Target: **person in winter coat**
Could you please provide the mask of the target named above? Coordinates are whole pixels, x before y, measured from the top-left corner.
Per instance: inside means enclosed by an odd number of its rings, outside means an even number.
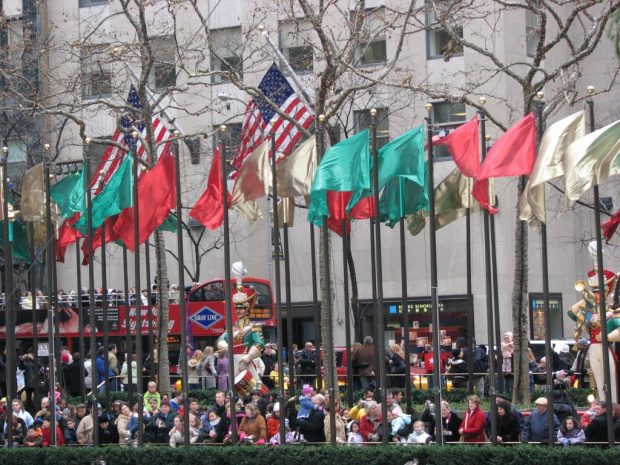
[[[138,379],[137,358],[137,354],[133,350],[130,356],[131,364],[131,385],[133,389],[133,392],[136,392],[136,386],[138,386]],[[124,362],[120,373],[123,386],[125,392],[129,392],[129,373],[128,358]]]
[[[208,346],[204,349],[202,362],[198,371],[202,385],[202,389],[216,389],[216,377],[218,376],[217,365],[217,359],[215,356],[213,347]]]
[[[300,435],[301,433],[306,441],[312,443],[322,443],[326,441],[324,425],[324,412],[319,410],[312,410],[308,416],[308,417],[297,420],[297,425]],[[325,402],[324,395],[318,394],[313,397],[313,402],[320,406],[324,406]]]
[[[568,446],[577,445],[585,442],[586,438],[584,431],[576,417],[568,416],[570,417],[565,418],[558,433],[557,439],[564,447]]]
[[[427,433],[425,432],[424,427],[424,423],[421,421],[416,421],[414,424],[414,430],[407,440],[408,443],[419,444],[428,444],[432,441],[432,437]]]
[[[375,348],[372,336],[366,336],[364,339],[364,344],[354,351],[352,358],[352,367],[357,370],[362,389],[365,390],[369,388],[374,383],[375,371]]]
[[[73,397],[79,397],[80,395],[81,385],[83,381],[80,370],[80,365],[81,355],[78,351],[73,354],[73,362],[69,364],[67,372],[67,380],[69,395]]]
[[[505,400],[502,400],[496,404],[498,416],[497,433],[497,442],[500,444],[510,442],[518,442],[521,430],[519,420],[512,410],[512,408],[509,402]]]
[[[263,416],[259,412],[258,407],[254,404],[250,403],[245,406],[245,416],[239,426],[239,442],[252,442],[259,445],[265,443],[267,439],[267,430],[266,423]]]
[[[51,425],[50,418],[46,417],[44,421],[41,429],[42,441],[42,446],[47,447],[52,445],[51,436]],[[64,438],[60,428],[57,423],[55,427],[56,429],[56,445],[60,446],[64,445]]]
[[[344,444],[346,441],[346,426],[341,416],[338,412],[340,409],[340,399],[335,398],[333,402],[335,406],[334,413],[335,417],[336,433],[336,444]],[[326,439],[328,442],[331,437],[331,430],[330,409],[332,404],[331,399],[327,399],[325,403],[325,409],[326,411],[324,421],[324,428]]]
[[[160,405],[160,411],[150,418],[145,428],[144,443],[156,443],[158,444],[169,443],[169,433],[173,426],[173,422],[175,413],[171,412],[169,401],[168,399],[162,399]]]
[[[460,349],[454,349],[452,352],[452,361],[447,371],[451,376],[447,379],[450,379],[453,387],[458,388],[468,388],[468,369],[467,364],[465,360],[463,360],[463,351]]]
[[[33,406],[35,386],[38,381],[38,375],[35,371],[34,350],[30,348],[27,353],[18,359],[18,366],[20,370],[23,370],[24,382],[26,397],[26,404]]]
[[[462,423],[462,419],[458,415],[450,406],[447,401],[442,401],[441,406],[441,418],[443,430],[444,442],[459,442],[460,438],[459,430]],[[422,415],[421,420],[429,423],[429,433],[432,437],[433,441],[436,441],[435,415],[427,405]]]
[[[128,404],[122,402],[119,416],[115,422],[118,431],[119,439],[119,445],[124,447],[128,446],[128,441],[132,440],[132,434],[128,427],[132,414]]]
[[[468,396],[468,410],[459,429],[459,434],[464,437],[464,442],[481,443],[485,443],[485,436],[484,431],[486,420],[484,413],[479,407],[480,401],[479,397],[476,395]]]
[[[217,353],[216,370],[218,374],[217,377],[217,389],[223,391],[228,391],[229,387],[228,379],[229,371],[228,362],[228,358],[226,350],[219,350]]]
[[[538,442],[543,445],[549,445],[549,435],[547,411],[547,399],[542,397],[535,400],[536,408],[531,414],[528,422],[527,422],[523,432],[522,443],[534,442]],[[557,438],[557,434],[559,430],[560,425],[556,415],[554,414],[554,428],[553,439]]]
[[[374,401],[370,401],[366,403],[366,413],[360,418],[360,432],[365,442],[378,442],[379,438],[378,432],[378,428],[382,420],[382,416],[379,412],[378,404]]]
[[[190,390],[200,390],[202,387],[201,381],[198,370],[204,358],[202,350],[196,350],[188,362],[188,382]]]
[[[405,388],[406,372],[405,355],[402,348],[399,344],[392,344],[390,348],[392,354],[389,361],[389,372],[391,376],[389,377],[392,388]]]

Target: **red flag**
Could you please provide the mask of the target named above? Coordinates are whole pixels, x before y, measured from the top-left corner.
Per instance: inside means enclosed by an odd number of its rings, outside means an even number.
[[[478,118],[474,117],[472,120],[462,125],[444,137],[436,141],[433,139],[433,145],[443,145],[447,146],[453,159],[457,166],[463,174],[468,177],[474,178],[478,175],[479,169],[479,141]]]
[[[105,227],[105,243],[114,242],[120,238],[115,231],[115,225],[120,215],[121,214],[106,218],[104,223]],[[82,265],[87,267],[89,260],[89,239],[88,238],[83,243],[81,248],[83,253],[83,258]],[[95,232],[93,238],[93,252],[97,249],[102,246],[101,226]]]
[[[606,240],[606,243],[610,243],[609,242],[615,233],[620,223],[620,211],[618,211],[607,221],[601,225],[603,231],[603,235]]]
[[[208,179],[207,188],[201,197],[190,212],[189,216],[193,218],[206,227],[211,230],[215,230],[221,226],[224,218],[223,195],[225,189],[221,171],[221,157],[220,146],[218,145],[213,157],[212,163]],[[228,205],[230,205],[231,197],[226,188],[226,193],[228,200]]]
[[[174,158],[169,152],[161,156],[159,160],[152,169],[141,177],[138,184],[139,232],[139,241],[138,246],[145,242],[154,230],[168,217],[170,210],[176,207],[176,174]],[[120,215],[114,228],[119,237],[133,253],[136,247],[134,239],[134,210],[132,206],[123,210]]]
[[[482,165],[473,186],[472,195],[478,202],[492,214],[499,212],[488,203],[488,179],[494,177],[504,177],[525,175],[531,173],[536,159],[536,136],[535,117],[533,111],[510,128],[494,143]]]
[[[75,224],[80,217],[80,213],[76,212],[72,218],[66,220],[58,231],[58,239],[56,243],[56,260],[61,263],[65,263],[65,254],[67,246],[77,241],[77,239],[83,237],[78,230],[72,228],[71,225]]]
[[[342,237],[344,232],[342,225],[342,220],[346,220],[346,232],[350,234],[351,219],[359,220],[364,219],[368,219],[374,216],[375,212],[374,205],[374,197],[363,197],[350,211],[348,216],[346,212],[346,208],[352,196],[352,191],[341,192],[327,190],[326,195],[329,212],[328,223],[328,227]]]

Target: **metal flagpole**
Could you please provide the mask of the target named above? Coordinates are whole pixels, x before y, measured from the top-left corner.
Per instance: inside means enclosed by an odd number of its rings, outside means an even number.
[[[154,345],[153,308],[151,298],[147,299],[147,316],[148,322],[149,354],[149,358],[151,362],[151,368],[149,371],[149,381],[155,381],[155,370],[153,369],[155,356],[154,357],[155,349]],[[146,282],[151,284],[151,272],[150,249],[149,241],[147,239],[145,246]],[[137,382],[140,386],[144,386],[144,377],[142,373],[139,373]],[[184,296],[184,289],[180,288],[179,293],[179,300]]]
[[[311,258],[312,286],[313,306],[313,315],[314,325],[316,329],[315,334],[315,347],[322,348],[322,341],[320,328],[321,324],[321,319],[320,308],[318,300],[318,286],[316,274],[317,273],[316,258],[315,226],[309,222],[310,232]],[[322,374],[320,364],[317,364],[317,382],[319,386],[322,385]],[[295,379],[294,372],[294,366],[289,366],[289,375],[291,384],[293,384]],[[348,348],[349,352],[351,349],[349,346]],[[349,355],[348,359],[352,358]]]
[[[223,221],[225,284],[224,284],[226,308],[226,329],[228,340],[228,357],[229,379],[228,379],[231,416],[231,439],[233,444],[237,444],[236,404],[234,400],[235,393],[234,388],[235,369],[233,348],[234,344],[232,300],[231,285],[231,267],[229,229],[228,198],[226,163],[226,152],[225,135],[227,128],[223,124],[220,128],[219,140],[221,156],[221,164],[223,188],[223,204],[224,216]],[[281,351],[281,343],[279,349]]]
[[[431,283],[431,304],[433,331],[432,330],[433,350],[433,372],[436,409],[441,409],[441,364],[439,330],[438,282],[437,269],[436,242],[435,208],[434,185],[434,166],[432,137],[433,133],[432,118],[433,105],[429,103],[425,106],[428,112],[427,118],[428,162],[428,177],[429,181],[428,185],[429,207],[429,236]],[[443,428],[442,421],[436,421],[436,440],[439,445],[444,445]]]
[[[107,264],[106,255],[106,236],[105,219],[101,226],[101,265],[102,299],[103,328],[104,364],[105,386],[105,406],[109,405],[110,398],[109,359],[108,351],[109,349],[109,331],[108,312],[107,289],[107,275],[106,268]]]
[[[610,351],[607,326],[606,324],[601,324],[601,338],[604,374],[604,387],[597,386],[597,389],[603,389],[605,400],[607,404],[607,423],[608,441],[610,446],[614,446],[614,424],[613,413],[611,408],[612,402],[617,396],[617,392],[611,393]],[[602,239],[600,213],[600,201],[598,184],[593,187],[595,211],[595,221],[597,252],[599,293],[598,309],[601,320],[606,316],[606,299],[604,273]],[[590,96],[586,102],[589,110],[590,126],[590,132],[595,132],[594,107],[594,103],[591,97],[594,91],[594,86],[588,86],[587,90]]]
[[[544,307],[545,343],[545,355],[548,362],[546,368],[547,400],[548,442],[552,445],[555,441],[554,427],[553,394],[553,374],[552,359],[553,350],[551,346],[551,337],[549,307],[549,290],[548,267],[548,256],[547,239],[546,222],[541,222],[541,254],[542,276],[542,283]],[[543,133],[543,113],[544,105],[542,93],[537,93],[538,100],[535,104],[536,126],[536,144],[538,150]]]
[[[34,222],[30,222],[30,228],[28,228],[30,247],[30,251],[32,258],[32,262],[29,275],[30,283],[31,295],[36,296],[36,277],[34,265],[36,261],[35,255],[34,236]],[[33,347],[38,349],[39,345],[38,340],[38,308],[37,310],[33,297],[32,315]],[[37,355],[34,359],[34,371],[37,375],[37,382],[35,382],[34,398],[39,399],[40,393],[39,370],[39,358]],[[4,396],[7,393],[3,393]]]
[[[279,223],[277,203],[277,190],[276,163],[277,159],[276,146],[276,134],[273,128],[275,120],[270,121],[271,129],[270,133],[271,141],[271,151],[270,149],[272,183],[273,187],[272,198],[273,219],[272,238],[272,243],[276,245],[276,256],[274,265],[276,312],[277,325],[276,330],[280,343],[277,349],[279,361],[283,359],[282,354],[282,343],[283,339],[282,316],[280,267],[279,252]],[[283,364],[280,362],[278,371],[279,385],[279,391],[278,395],[281,412],[284,412],[286,393],[284,389]],[[280,438],[285,438],[285,428],[284,421],[280,420]],[[289,312],[288,319],[290,321],[292,317]]]
[[[411,392],[410,357],[409,312],[407,282],[407,266],[405,242],[405,218],[400,218],[400,244],[401,266],[401,287],[402,301],[403,333],[405,360],[405,372],[406,410],[409,415],[414,411],[411,404]]]
[[[283,196],[282,201],[283,207],[283,231],[284,253],[285,288],[287,315],[287,357],[290,368],[294,365],[294,355],[292,350],[293,328],[292,302],[291,291],[290,268],[289,245],[289,236],[288,231],[290,219],[288,213],[289,203],[289,198]],[[294,384],[289,382],[289,398],[294,396]],[[274,197],[276,196],[277,188],[274,181]],[[272,172],[275,172],[275,168],[272,168]],[[276,217],[274,215],[274,222]]]
[[[184,259],[183,238],[181,186],[180,167],[180,156],[178,140],[180,134],[179,130],[174,132],[175,139],[172,144],[175,161],[176,201],[177,244],[179,291],[180,319],[182,323],[181,328],[181,336],[182,356],[183,368],[188,366],[186,345],[187,341],[187,308],[184,293]],[[186,405],[186,401],[184,400],[184,442],[185,446],[189,446],[190,440],[189,409]],[[182,372],[182,383],[183,387],[187,387],[187,392],[189,392],[188,377],[188,370],[184,368]],[[165,283],[159,283],[160,288]]]
[[[472,282],[472,264],[471,241],[471,207],[466,208],[466,252],[467,282],[467,336],[465,345],[467,357],[468,375],[468,395],[472,395],[474,391],[474,366],[473,339],[475,331],[475,323],[473,307]],[[468,205],[470,205],[471,199],[471,190],[468,177],[468,186],[467,190],[469,197]]]
[[[89,258],[88,262],[89,270],[89,310],[90,332],[91,372],[93,428],[93,440],[95,446],[99,445],[99,434],[97,408],[98,398],[98,382],[96,366],[97,354],[98,350],[97,346],[95,300],[94,291],[94,253],[92,237],[93,233],[92,220],[92,198],[90,184],[91,184],[90,157],[87,157],[83,166],[86,171],[85,180],[86,199],[88,236],[86,240],[88,240]],[[86,138],[85,143],[90,144],[90,138]]]
[[[495,357],[493,319],[493,308],[491,258],[491,252],[489,224],[489,212],[485,208],[484,217],[485,258],[486,293],[487,307],[487,321],[489,370],[489,383],[490,405],[495,407],[496,401],[495,378]],[[486,118],[484,110],[480,110],[479,113],[482,148],[482,159],[486,158],[485,129]],[[497,445],[497,408],[490,408],[491,420],[491,440],[493,445]],[[485,104],[486,100],[483,96],[480,100],[481,105]],[[485,393],[479,393],[480,396]]]
[[[342,225],[343,231],[342,242],[343,254],[342,258],[343,262],[343,278],[344,300],[345,326],[345,341],[347,350],[350,350],[351,344],[350,315],[349,285],[348,266],[347,260],[349,249],[349,240],[350,238],[346,226],[346,220],[342,220]],[[351,356],[347,356],[347,402],[351,407],[353,404],[353,389],[352,366]]]
[[[82,297],[82,278],[81,274],[80,245],[80,238],[78,237],[75,243],[76,274],[77,280],[77,305],[80,329],[79,332],[79,349],[81,354],[80,363],[80,379],[86,379],[86,373],[84,365],[86,353],[85,352],[84,325],[84,321]],[[86,387],[84,382],[80,382],[80,398],[82,403],[85,403],[86,399]],[[91,389],[92,387],[92,373],[91,375]],[[92,371],[92,364],[91,366],[91,373]]]
[[[501,341],[501,332],[500,327],[498,287],[497,266],[496,242],[494,218],[493,215],[489,215],[489,227],[491,250],[492,276],[493,304],[493,312],[495,336],[495,340],[498,345]],[[495,359],[496,359],[498,386],[498,390],[500,393],[504,393],[505,389],[503,370],[503,359],[501,351],[498,346]]]
[[[6,377],[7,391],[6,394],[8,402],[16,397],[16,364],[15,331],[15,317],[13,273],[12,258],[12,246],[9,235],[9,225],[8,218],[9,214],[8,203],[8,187],[7,172],[9,149],[5,145],[2,149],[4,156],[2,162],[2,174],[3,212],[3,236],[4,258],[5,300],[6,349],[7,354],[6,369]],[[13,434],[12,427],[6,428],[8,447],[13,447]],[[32,303],[34,309],[36,296],[33,295]],[[9,422],[5,419],[5,424]]]
[[[51,291],[53,283],[53,263],[55,260],[53,247],[53,230],[51,218],[50,181],[50,162],[45,160],[44,166],[45,201],[46,217],[46,252],[48,263],[48,298],[48,338],[49,368],[49,389],[52,394],[49,398],[50,402],[50,411],[55,413],[55,400],[54,398],[56,373],[55,360],[54,339],[54,320],[58,320],[61,315],[54,316],[55,307],[52,304],[51,295]],[[57,446],[56,429],[56,419],[55,415],[50,415],[50,442],[52,446]],[[36,296],[33,296],[33,306],[36,306]],[[49,151],[46,158],[49,160]]]
[[[133,406],[133,398],[134,392],[139,392],[134,389],[134,382],[136,386],[140,383],[141,373],[137,372],[138,379],[133,379],[132,370],[133,354],[131,334],[131,320],[130,316],[131,308],[129,297],[129,284],[128,269],[127,248],[125,244],[122,245],[123,259],[123,275],[124,295],[125,317],[125,332],[127,352],[127,363],[128,385],[128,396],[129,404]],[[136,324],[140,323],[138,308],[137,305],[135,308]],[[151,368],[153,365],[151,362]]]
[[[329,247],[329,231],[327,218],[324,214],[322,229],[322,243],[324,284],[325,294],[324,298],[326,307],[325,312],[326,321],[322,323],[326,325],[327,345],[326,357],[327,363],[327,370],[328,374],[327,378],[330,382],[329,391],[331,400],[335,398],[334,383],[337,388],[337,377],[335,376],[334,363],[333,323],[330,268]],[[326,119],[325,115],[319,115],[317,128],[318,132],[318,149],[319,159],[322,158],[325,152],[325,139]],[[336,443],[336,435],[335,408],[330,408],[330,438],[326,438],[332,445]]]

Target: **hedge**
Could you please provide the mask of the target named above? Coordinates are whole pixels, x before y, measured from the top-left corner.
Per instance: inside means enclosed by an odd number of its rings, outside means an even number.
[[[420,465],[430,464],[455,465],[548,465],[581,465],[585,463],[594,463],[598,465],[617,464],[620,459],[620,448],[604,449],[580,447],[561,448],[557,447],[516,446],[512,447],[472,446],[399,446],[392,445],[371,447],[323,446],[285,446],[276,448],[263,446],[195,446],[175,449],[168,447],[122,448],[118,447],[96,448],[69,447],[51,448],[27,448],[5,449],[0,454],[0,465],[58,465],[89,465],[99,457],[109,465],[138,465],[215,464],[219,465],[302,464],[310,463],[321,464],[356,465],[361,463],[383,465],[402,465],[417,459]]]

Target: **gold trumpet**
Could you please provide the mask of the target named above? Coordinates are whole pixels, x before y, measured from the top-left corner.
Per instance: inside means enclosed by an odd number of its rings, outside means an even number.
[[[585,281],[581,280],[577,280],[574,286],[574,287],[578,292],[582,292],[582,293],[584,300],[590,301],[594,301],[595,299],[594,294],[589,290],[587,288]]]

